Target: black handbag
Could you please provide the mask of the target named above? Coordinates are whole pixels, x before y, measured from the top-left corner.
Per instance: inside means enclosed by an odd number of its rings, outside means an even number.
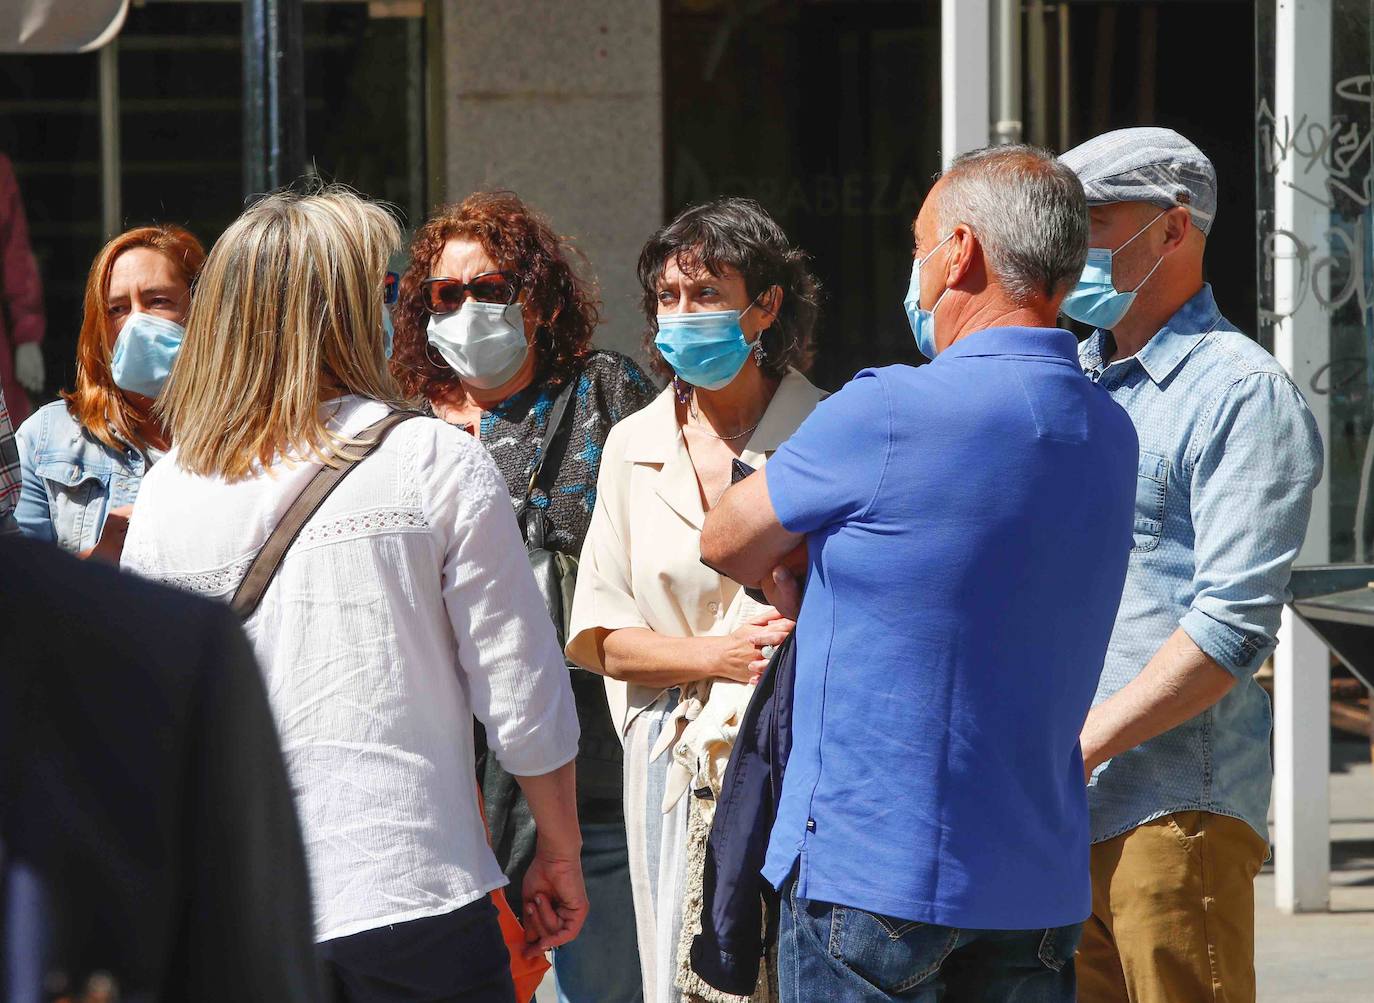
[[[577,559],[546,547],[549,525],[547,511],[529,504],[536,486],[549,498],[552,493],[552,483],[557,473],[557,464],[548,463],[553,442],[564,423],[577,380],[571,377],[567,384],[554,401],[522,504],[519,519],[532,572],[556,630],[560,647],[567,644],[577,573]]]

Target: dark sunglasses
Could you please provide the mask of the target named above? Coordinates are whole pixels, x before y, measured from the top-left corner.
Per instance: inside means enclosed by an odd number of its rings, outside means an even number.
[[[399,274],[393,271],[387,271],[384,277],[384,304],[389,306],[393,305],[397,302],[399,294],[399,282],[400,278]]]
[[[477,302],[508,305],[514,302],[520,291],[519,280],[514,274],[502,271],[482,273],[466,283],[454,278],[440,277],[429,278],[421,283],[422,296],[424,305],[429,312],[438,315],[448,314],[460,309],[469,291]]]

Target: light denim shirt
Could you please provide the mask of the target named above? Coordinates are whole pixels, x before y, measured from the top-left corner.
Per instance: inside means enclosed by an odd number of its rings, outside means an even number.
[[[56,544],[72,553],[87,550],[97,544],[109,510],[135,502],[146,469],[152,461],[131,445],[121,450],[112,449],[91,436],[68,412],[66,401],[58,400],[39,409],[23,423],[16,434],[22,473],[21,493],[14,514],[22,534]]]
[[[1313,490],[1322,475],[1323,449],[1317,425],[1302,395],[1273,357],[1221,316],[1209,286],[1203,286],[1135,356],[1103,365],[1112,347],[1109,336],[1098,330],[1078,349],[1083,369],[1129,413],[1138,431],[1140,447],[1133,548],[1123,596],[1094,704],[1107,700],[1137,676],[1174,630],[1181,627],[1202,651],[1238,678],[1237,684],[1217,704],[1191,720],[1099,766],[1088,790],[1094,842],[1109,839],[1151,820],[1177,811],[1200,810],[1242,818],[1266,839],[1271,780],[1269,698],[1252,676],[1275,647],[1282,606],[1289,600],[1290,568],[1306,534]]]

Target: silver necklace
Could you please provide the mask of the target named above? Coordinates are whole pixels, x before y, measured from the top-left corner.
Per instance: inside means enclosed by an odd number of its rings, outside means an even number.
[[[731,435],[721,435],[709,429],[706,424],[700,421],[700,416],[694,396],[689,407],[689,417],[696,419],[691,424],[704,434],[721,441],[733,441],[753,432],[761,422],[761,418],[752,426]]]

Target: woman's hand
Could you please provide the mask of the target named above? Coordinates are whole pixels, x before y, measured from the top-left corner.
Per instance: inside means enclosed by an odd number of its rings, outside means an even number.
[[[746,683],[755,683],[767,665],[771,652],[766,656],[762,649],[766,646],[775,647],[783,642],[795,626],[794,621],[780,616],[777,610],[770,607],[763,610],[747,624],[722,637],[708,639],[714,644],[709,675]]]
[[[523,884],[524,915],[522,919],[526,934],[525,957],[532,958],[573,940],[584,924],[589,907],[584,885],[579,855],[575,853],[558,853],[537,845],[535,856],[527,871]]]
[[[129,526],[129,520],[133,512],[133,505],[124,505],[113,508],[108,512],[98,541],[94,547],[78,555],[84,558],[92,558],[116,565],[120,563],[124,542]]]

